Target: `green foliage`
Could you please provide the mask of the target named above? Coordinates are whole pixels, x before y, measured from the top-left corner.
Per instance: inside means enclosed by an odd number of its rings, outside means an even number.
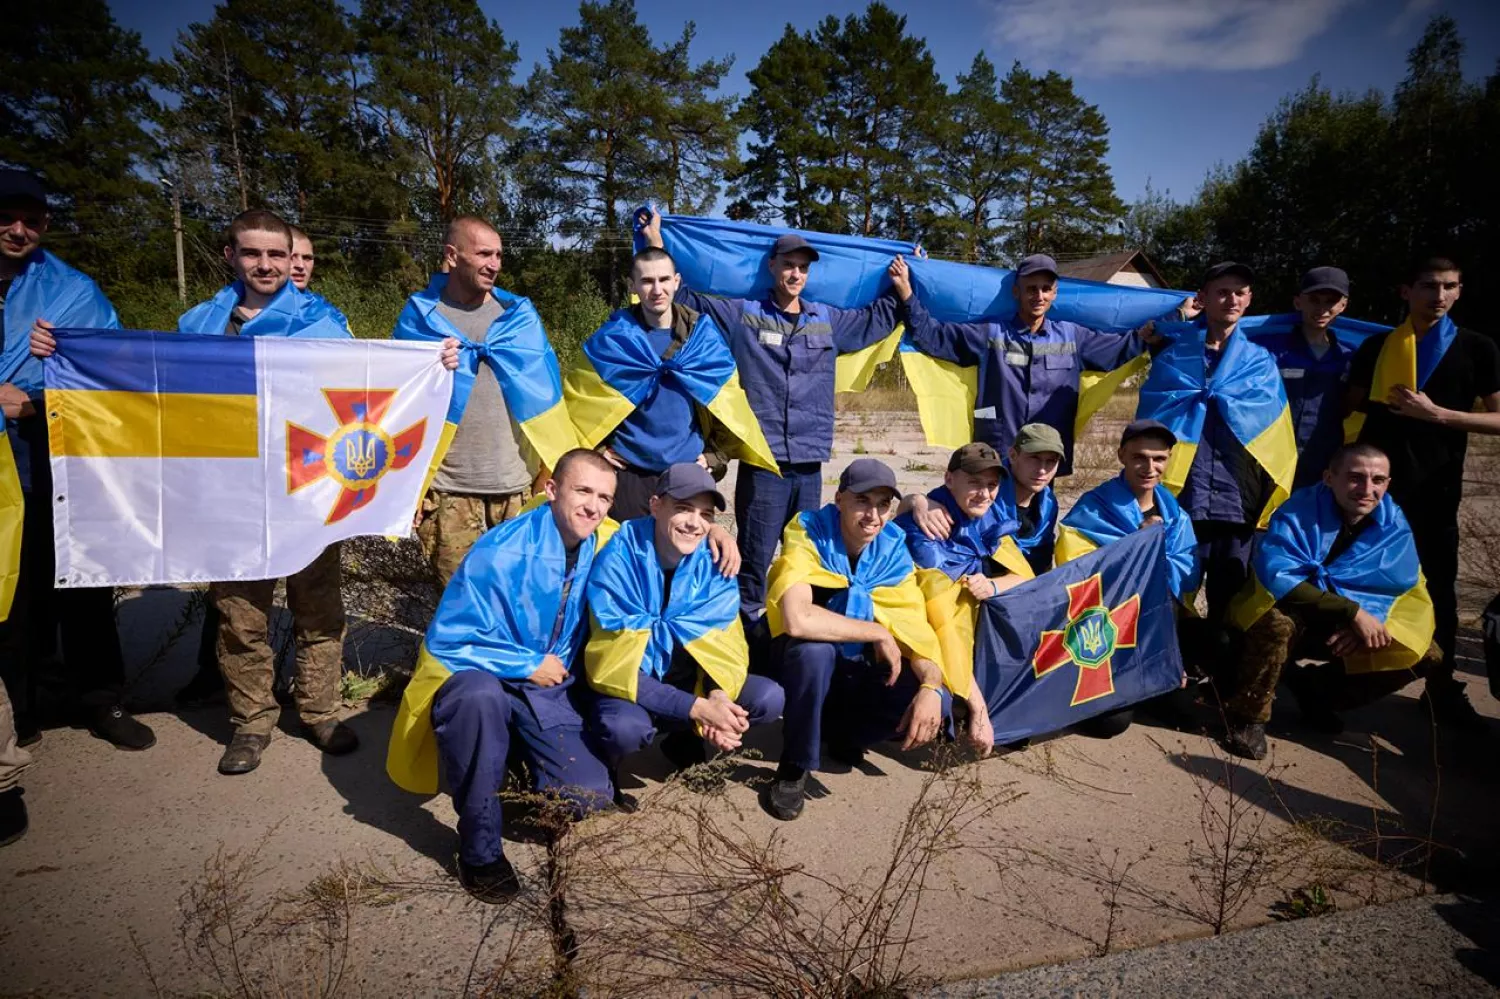
[[[928,241],[929,252],[942,253],[971,262],[998,259],[1004,232],[1005,213],[1004,204],[1018,160],[1016,147],[1021,127],[1010,106],[999,98],[997,70],[982,52],[976,55],[968,74],[957,76],[958,88],[949,102],[949,114],[943,117],[936,155],[936,175],[940,212]]]

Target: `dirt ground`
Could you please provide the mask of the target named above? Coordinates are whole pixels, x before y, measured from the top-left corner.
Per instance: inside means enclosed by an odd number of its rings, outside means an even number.
[[[1438,735],[1415,701],[1419,686],[1347,716],[1347,732],[1328,738],[1298,728],[1294,709],[1281,710],[1272,726],[1273,758],[1256,766],[1226,759],[1208,736],[1142,723],[1107,743],[1069,734],[936,775],[930,757],[877,749],[862,768],[818,775],[822,791],[797,823],[778,824],[757,807],[757,784],[772,772],[780,733],[760,732],[753,745],[764,756],[737,764],[718,793],[665,782],[666,764],[653,750],[626,764],[639,813],[590,818],[551,852],[521,827],[508,851],[530,889],[523,900],[498,910],[467,899],[448,875],[457,843],[449,800],[403,794],[382,773],[392,706],[352,702],[347,717],[364,744],[352,757],[326,758],[296,736],[292,711],[254,774],[225,779],[213,770],[229,731],[224,706],[168,711],[171,693],[191,675],[198,626],[189,593],[158,591],[128,595],[118,609],[138,705],[159,739],[148,753],[122,753],[72,727],[49,728],[24,785],[33,825],[25,840],[0,852],[0,995],[306,994],[317,995],[538,994],[564,953],[591,996],[703,991],[759,995],[811,977],[840,945],[862,954],[861,980],[945,981],[1077,958],[1411,895],[1495,883],[1500,869],[1490,849],[1500,831],[1493,763],[1495,738]],[[924,445],[912,414],[845,412],[826,483],[857,453],[887,460],[906,489],[928,488],[940,479],[944,455]],[[1500,581],[1491,540],[1500,475],[1495,449],[1479,446],[1471,460],[1465,611],[1474,615]],[[371,673],[409,653],[412,631],[360,621],[350,642],[349,669]],[[1112,412],[1080,450],[1080,472],[1062,501],[1106,475],[1123,412]],[[1482,713],[1500,718],[1474,640],[1465,644],[1462,677]]]

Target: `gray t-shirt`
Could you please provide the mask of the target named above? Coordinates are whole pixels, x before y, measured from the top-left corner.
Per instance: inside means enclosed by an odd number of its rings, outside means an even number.
[[[481,363],[460,423],[452,444],[433,480],[433,488],[446,492],[474,495],[505,495],[523,491],[530,484],[531,476],[518,443],[519,429],[514,426],[497,380],[487,363]],[[438,303],[437,310],[471,341],[483,341],[488,330],[505,308],[488,293],[479,305],[468,309],[451,303],[445,298]]]

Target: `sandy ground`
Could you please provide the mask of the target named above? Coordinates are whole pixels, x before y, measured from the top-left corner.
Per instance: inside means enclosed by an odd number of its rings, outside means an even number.
[[[1411,689],[1347,717],[1348,730],[1337,738],[1308,734],[1288,709],[1272,725],[1273,759],[1250,767],[1226,760],[1208,737],[1140,724],[1109,743],[1066,734],[934,779],[927,756],[875,751],[862,769],[819,775],[825,791],[796,823],[778,824],[757,807],[757,783],[773,769],[764,759],[739,765],[723,794],[705,801],[713,832],[763,861],[783,864],[781,934],[771,941],[734,929],[739,953],[825,950],[870,912],[884,873],[912,869],[890,861],[925,786],[926,814],[951,816],[917,855],[931,859],[921,891],[896,910],[885,958],[919,981],[947,981],[1042,965],[1262,923],[1313,898],[1344,910],[1430,890],[1470,890],[1496,881],[1500,868],[1490,848],[1500,835],[1493,766],[1494,739],[1436,735]],[[25,784],[33,825],[25,840],[0,852],[0,995],[326,994],[334,978],[348,996],[463,993],[527,994],[546,983],[534,977],[550,959],[549,936],[528,920],[548,898],[547,854],[534,835],[508,848],[530,889],[529,899],[497,911],[459,894],[448,874],[456,844],[449,801],[401,793],[382,774],[391,706],[351,704],[348,717],[364,744],[354,756],[330,760],[296,737],[292,711],[256,773],[231,780],[213,770],[229,732],[224,707],[155,711],[192,672],[197,622],[183,616],[186,594],[163,591],[131,595],[119,608],[131,668],[142,672],[132,692],[159,739],[148,753],[121,753],[75,728],[48,729]],[[579,974],[595,974],[591,995],[638,994],[660,958],[645,931],[677,920],[702,955],[735,909],[723,897],[701,912],[682,899],[665,908],[659,896],[703,823],[690,815],[705,799],[664,779],[666,765],[654,751],[627,765],[641,813],[588,819],[564,861],[576,877],[566,918],[577,934]],[[888,460],[906,488],[928,488],[940,478],[943,456],[923,445],[912,415],[844,414],[827,481],[857,452]],[[401,636],[362,624],[350,644],[350,668],[373,669],[404,653]],[[1470,612],[1495,588],[1488,543],[1468,560]],[[719,973],[679,974],[683,986],[739,981],[741,994],[765,993],[774,983],[737,978],[726,952]],[[1500,718],[1470,641],[1462,674],[1480,711]],[[1084,449],[1082,484],[1103,477],[1117,423]],[[1474,522],[1487,528],[1495,484],[1478,477],[1470,485]],[[759,733],[754,747],[774,761],[780,733]],[[1471,467],[1488,467],[1493,455],[1477,451]]]

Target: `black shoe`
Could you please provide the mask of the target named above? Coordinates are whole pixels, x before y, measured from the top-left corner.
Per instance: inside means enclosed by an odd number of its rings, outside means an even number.
[[[458,863],[458,875],[460,883],[472,897],[489,904],[498,904],[518,894],[521,886],[515,871],[508,859],[503,856],[488,864],[470,866],[460,859]]]
[[[303,726],[304,734],[308,741],[328,755],[338,756],[351,753],[359,747],[359,740],[354,731],[340,721],[328,720],[317,724]]]
[[[1227,734],[1223,741],[1224,746],[1232,755],[1257,761],[1264,760],[1268,754],[1268,747],[1265,734],[1265,725],[1261,723],[1242,723],[1231,720]]]
[[[799,817],[805,805],[806,794],[807,772],[799,768],[784,766],[779,767],[776,776],[767,793],[767,809],[773,817],[783,821],[792,821]]]
[[[611,771],[609,777],[613,792],[612,802],[615,809],[624,814],[634,814],[638,809],[638,803],[634,796],[628,794],[622,790],[617,771]]]
[[[18,787],[0,793],[0,847],[9,845],[21,839],[26,834],[29,824],[27,811],[23,798],[23,789]]]
[[[97,737],[109,742],[119,749],[137,751],[148,749],[155,744],[156,740],[153,730],[135,719],[117,703],[109,706],[89,709],[89,731]]]
[[[707,762],[707,751],[703,740],[692,730],[670,732],[662,740],[660,746],[662,753],[675,770],[680,771]]]
[[[193,677],[175,696],[176,702],[182,706],[193,706],[223,701],[226,696],[225,684],[221,673],[216,665],[200,667]]]
[[[1440,727],[1471,733],[1484,733],[1489,731],[1489,721],[1477,711],[1469,700],[1463,684],[1457,681],[1436,685],[1430,677],[1418,703],[1424,711],[1430,711]]]
[[[262,754],[271,736],[235,733],[218,764],[218,772],[225,775],[237,775],[249,773],[259,766]]]

